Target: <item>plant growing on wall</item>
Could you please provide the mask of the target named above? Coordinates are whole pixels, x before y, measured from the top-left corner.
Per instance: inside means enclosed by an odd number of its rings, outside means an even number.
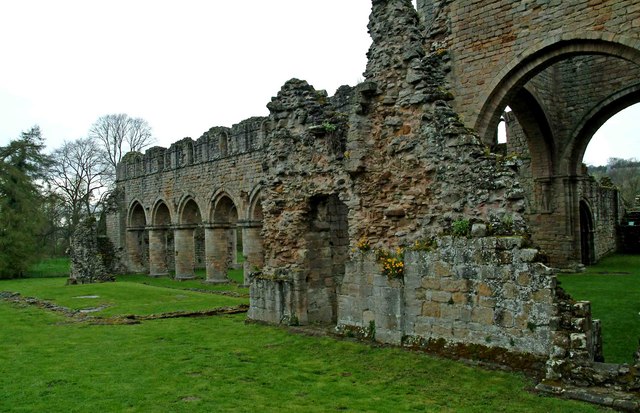
[[[410,249],[413,251],[432,251],[437,246],[434,240],[426,239],[422,239],[424,240],[417,240],[411,245]]]
[[[364,236],[360,238],[360,240],[356,243],[356,247],[357,251],[362,252],[367,252],[371,250],[371,247],[368,239]]]
[[[460,220],[453,221],[452,226],[452,235],[461,237],[470,235],[469,234],[471,229],[471,225],[469,221],[469,220],[464,219],[460,219]]]
[[[376,256],[378,261],[382,266],[383,272],[390,280],[395,278],[400,279],[404,277],[404,249],[398,246],[394,251],[390,251],[383,249],[376,250]]]
[[[333,123],[326,121],[322,123],[322,126],[325,131],[325,132],[330,133],[335,132],[337,129],[337,125]]]

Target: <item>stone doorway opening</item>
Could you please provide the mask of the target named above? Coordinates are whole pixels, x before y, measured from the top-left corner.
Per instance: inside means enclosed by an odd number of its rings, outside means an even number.
[[[224,194],[213,203],[212,213],[209,226],[206,230],[206,266],[207,282],[216,283],[228,282],[227,271],[238,263],[238,237],[242,236],[237,229],[238,221],[238,210],[233,200],[228,195]]]
[[[583,199],[580,202],[580,223],[581,245],[581,260],[583,265],[591,265],[596,262],[594,244],[594,226],[592,213],[587,203]]]
[[[149,235],[146,226],[147,222],[145,210],[139,202],[134,202],[130,208],[129,213],[127,229],[127,244],[129,267],[135,272],[142,273],[147,272],[149,252]]]
[[[149,262],[149,275],[156,277],[169,275],[169,268],[173,269],[175,265],[175,254],[173,254],[175,248],[173,242],[173,232],[171,229],[171,218],[170,211],[165,202],[159,202],[154,210],[152,221],[152,226],[149,230],[150,247]]]
[[[307,248],[306,258],[308,271],[305,279],[308,293],[308,299],[307,314],[309,323],[337,323],[337,290],[345,274],[345,265],[348,258],[349,248],[348,219],[348,207],[339,198],[337,194],[314,196],[310,201],[309,228],[306,236]]]
[[[190,279],[195,278],[195,274],[197,251],[203,249],[197,245],[199,241],[196,236],[196,231],[202,224],[202,220],[199,206],[194,199],[188,198],[182,205],[179,224],[174,231],[175,269],[175,279]]]

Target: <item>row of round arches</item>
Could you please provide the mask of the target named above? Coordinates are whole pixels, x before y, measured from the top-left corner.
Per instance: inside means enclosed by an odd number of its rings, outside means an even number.
[[[183,196],[178,203],[172,204],[163,199],[159,199],[148,205],[137,199],[130,202],[127,212],[127,249],[130,268],[138,272],[146,272],[153,276],[161,276],[173,273],[177,279],[194,278],[197,270],[205,270],[207,282],[228,282],[227,273],[230,268],[243,268],[244,283],[247,282],[249,271],[254,268],[261,268],[264,262],[261,232],[262,222],[262,199],[258,188],[250,194],[242,193],[234,195],[227,191],[218,191],[206,201],[190,195]]]

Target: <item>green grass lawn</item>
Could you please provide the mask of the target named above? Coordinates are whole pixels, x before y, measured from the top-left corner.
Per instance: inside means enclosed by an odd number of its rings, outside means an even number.
[[[245,323],[245,314],[208,317],[154,320],[132,325],[102,325],[74,322],[60,314],[34,307],[0,301],[0,412],[318,412],[335,411],[406,412],[595,412],[606,411],[593,405],[536,395],[530,391],[535,384],[520,374],[490,371],[397,348],[381,348],[362,343],[293,334],[282,328]],[[132,314],[143,315],[167,311],[207,309],[247,302],[247,297],[229,297],[190,289],[246,291],[233,284],[224,286],[206,285],[197,280],[184,282],[133,275],[119,277],[116,283],[65,286],[66,278],[44,278],[0,281],[0,291],[14,291],[74,308],[107,304],[108,308],[93,315],[100,316]],[[96,294],[99,298],[77,298]]]
[[[604,351],[605,361],[614,363],[633,362],[632,354],[636,351],[640,334],[640,255],[613,255],[603,259],[596,265],[588,267],[585,272],[577,274],[562,275],[558,277],[562,287],[576,300],[591,301],[593,318],[602,320],[603,353]]]
[[[32,307],[22,307],[0,301],[0,389],[0,412],[247,412],[266,411],[289,412],[362,411],[493,412],[594,412],[602,410],[592,405],[539,396],[527,391],[533,384],[520,375],[478,369],[456,362],[391,348],[376,348],[360,343],[292,334],[283,329],[255,324],[245,324],[243,315],[148,321],[135,325],[93,325],[67,322],[63,316]],[[115,283],[123,288],[129,288],[131,284]]]
[[[66,278],[46,278],[44,279],[23,279],[0,282],[0,290],[18,292],[24,296],[35,297],[53,302],[59,305],[73,309],[82,309],[100,307],[106,307],[102,310],[91,314],[95,316],[134,315],[146,315],[176,311],[198,311],[242,304],[248,304],[248,298],[239,298],[178,289],[183,283],[166,279],[174,284],[174,288],[170,288],[148,285],[138,282],[120,281],[113,283],[103,283],[66,286]]]
[[[135,275],[121,275],[116,277],[117,281],[123,281],[168,288],[189,289],[193,290],[220,291],[229,291],[248,296],[249,292],[248,288],[239,286],[237,283],[221,284],[208,284],[204,282],[204,275],[193,280],[177,281],[167,277],[162,277],[156,278],[141,274],[137,274]],[[239,270],[230,270],[229,273],[236,272]],[[242,277],[242,271],[240,270],[239,276]]]
[[[70,262],[68,257],[59,257],[55,258],[50,258],[44,259],[34,265],[28,270],[26,275],[29,277],[60,277],[69,275],[69,268]]]

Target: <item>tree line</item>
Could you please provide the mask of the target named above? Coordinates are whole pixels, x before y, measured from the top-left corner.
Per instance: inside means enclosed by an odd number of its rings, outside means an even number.
[[[99,117],[90,128],[86,137],[65,142],[50,154],[45,153],[45,142],[39,127],[35,126],[21,134],[19,138],[0,148],[0,278],[22,277],[31,264],[41,256],[59,256],[64,254],[68,247],[68,241],[80,222],[87,217],[99,217],[104,210],[106,202],[115,187],[116,165],[127,152],[143,150],[154,143],[151,128],[145,119],[129,117],[125,114],[112,114]]]

